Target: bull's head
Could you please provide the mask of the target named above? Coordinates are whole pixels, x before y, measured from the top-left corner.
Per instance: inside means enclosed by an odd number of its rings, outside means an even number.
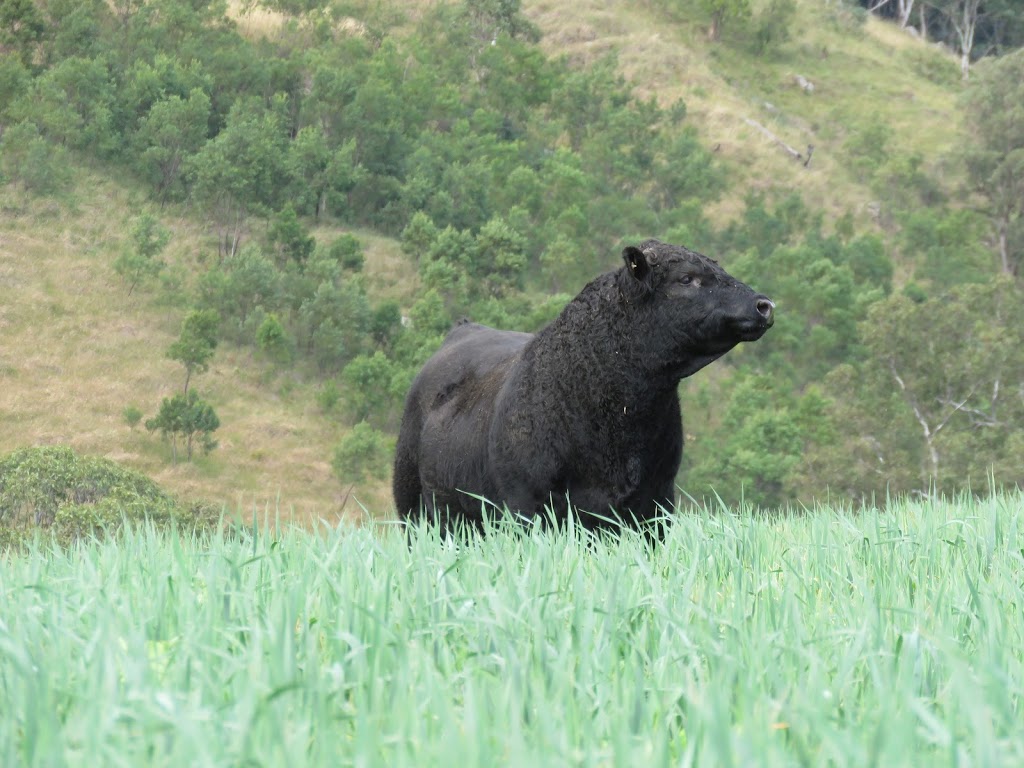
[[[636,310],[635,322],[643,326],[643,344],[647,352],[657,357],[664,368],[672,371],[681,378],[690,375],[727,352],[740,342],[757,340],[773,325],[775,305],[771,300],[729,275],[716,261],[683,247],[648,239],[638,247],[628,246],[623,253],[625,264],[619,278],[622,295]]]

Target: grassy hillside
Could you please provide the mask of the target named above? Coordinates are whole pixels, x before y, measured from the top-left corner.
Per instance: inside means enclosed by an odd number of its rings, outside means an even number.
[[[921,153],[927,167],[955,185],[959,171],[947,167],[946,153],[959,141],[960,116],[955,104],[961,85],[954,57],[873,16],[861,21],[842,4],[798,0],[789,40],[763,55],[751,54],[740,40],[731,40],[728,27],[719,43],[708,40],[707,23],[689,3],[646,2],[638,3],[586,0],[568,5],[552,0],[525,0],[526,13],[545,31],[542,44],[551,55],[565,55],[581,66],[614,52],[624,73],[636,86],[639,93],[656,98],[664,107],[684,99],[689,119],[730,170],[734,190],[717,206],[717,220],[726,221],[740,211],[744,190],[796,190],[833,217],[851,212],[863,226],[876,223],[869,205],[876,197],[853,170],[855,154],[846,143],[879,125],[888,130],[891,155]],[[814,144],[813,160],[806,169],[747,121],[760,123],[787,144],[802,152]],[[805,91],[797,82],[798,75],[813,83],[813,92]]]
[[[335,417],[324,416],[315,403],[316,377],[274,368],[248,351],[221,345],[208,371],[195,382],[220,415],[219,449],[190,463],[171,464],[169,448],[140,425],[130,431],[121,412],[132,404],[151,417],[162,399],[181,389],[184,369],[164,355],[178,334],[185,309],[158,290],[138,290],[129,298],[126,285],[110,266],[125,242],[128,219],[148,203],[139,192],[99,173],[82,170],[73,194],[61,200],[24,199],[9,188],[0,190],[0,280],[5,290],[0,315],[3,342],[0,351],[0,453],[33,444],[67,444],[81,452],[101,454],[146,472],[166,488],[185,496],[222,502],[243,513],[279,508],[284,517],[337,519],[348,491],[330,471],[331,452],[342,431]],[[161,219],[174,230],[166,259],[186,284],[197,270],[197,259],[211,251],[200,227],[183,212],[162,211]],[[387,271],[376,283],[383,290],[394,282],[392,243],[367,238],[369,261]],[[387,491],[373,486],[356,490],[358,497],[377,509],[386,507]],[[344,511],[359,513],[357,499],[349,498]]]
[[[707,511],[681,519],[661,547],[648,547],[636,533],[602,541],[553,532],[499,533],[458,548],[429,531],[408,538],[388,529],[267,530],[198,542],[141,531],[65,551],[44,546],[1,559],[0,678],[8,708],[0,722],[0,761],[5,765],[297,766],[828,765],[1020,765],[1024,758],[1020,719],[1024,622],[1020,543],[1024,498],[1019,493],[966,502],[896,503],[886,511],[820,508],[801,516],[766,519],[744,511]]]
[[[101,168],[76,169],[74,189],[59,198],[29,198],[11,186],[0,189],[0,453],[31,444],[67,443],[79,450],[109,456],[148,473],[171,491],[220,501],[241,510],[276,508],[303,521],[359,511],[356,498],[376,514],[387,514],[390,498],[385,483],[374,482],[350,488],[331,475],[330,454],[345,428],[338,416],[325,416],[316,405],[317,378],[306,371],[275,368],[250,351],[222,345],[198,385],[220,414],[219,449],[191,464],[170,465],[168,448],[140,427],[130,432],[120,413],[130,404],[151,416],[161,400],[181,386],[181,367],[164,355],[178,331],[186,307],[165,290],[141,291],[130,297],[110,265],[125,243],[127,219],[150,204],[141,189]],[[889,127],[889,158],[917,151],[950,189],[959,179],[944,157],[957,140],[958,71],[949,57],[873,18],[861,25],[840,7],[800,1],[790,40],[768,56],[756,57],[735,41],[708,42],[705,21],[655,3],[581,1],[573,4],[531,0],[522,6],[543,32],[543,49],[583,67],[607,53],[617,53],[620,69],[640,91],[667,106],[683,98],[691,124],[730,172],[729,190],[709,213],[720,226],[740,211],[748,190],[797,190],[830,220],[849,211],[867,229],[891,227],[875,206],[871,183],[857,167],[858,141],[879,125]],[[370,293],[409,304],[417,294],[418,282],[393,240],[362,231]],[[167,256],[184,286],[192,281],[200,261],[215,251],[193,210],[151,208],[174,233]],[[794,147],[816,146],[812,161],[805,169],[747,121],[754,120]],[[280,18],[263,14],[239,17],[248,35],[273,35]],[[804,92],[794,81],[797,74],[814,82],[814,93]]]

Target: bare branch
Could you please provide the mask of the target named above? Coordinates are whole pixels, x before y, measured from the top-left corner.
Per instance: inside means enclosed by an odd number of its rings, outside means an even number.
[[[950,400],[944,400],[937,398],[937,402],[943,405],[948,406],[953,408],[946,420],[944,420],[943,425],[953,413],[960,411],[971,416],[971,420],[972,426],[979,427],[996,427],[1003,426],[1003,423],[988,413],[979,409],[963,407],[966,401],[957,404]]]
[[[931,463],[933,478],[938,476],[938,469],[939,457],[933,443],[934,434],[917,403],[912,393],[908,391],[905,383],[896,370],[894,359],[890,358],[889,363],[890,370],[900,389],[904,394],[922,428]]]

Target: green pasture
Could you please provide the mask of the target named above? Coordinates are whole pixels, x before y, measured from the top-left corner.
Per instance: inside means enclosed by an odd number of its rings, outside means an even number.
[[[649,547],[639,535],[594,539],[579,531],[493,530],[489,536],[458,544],[427,528],[408,537],[390,524],[308,530],[267,525],[197,538],[140,527],[63,548],[44,539],[0,555],[0,764],[7,766],[757,766],[1007,766],[1024,764],[1024,538],[1024,496],[1019,491],[982,499],[905,501],[861,509],[819,508],[784,516],[711,509],[680,515],[663,544]]]

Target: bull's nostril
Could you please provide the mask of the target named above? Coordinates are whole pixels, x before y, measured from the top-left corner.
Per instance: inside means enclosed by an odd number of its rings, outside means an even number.
[[[770,319],[772,318],[775,305],[770,299],[759,299],[756,304],[756,308],[759,314],[766,319]]]

